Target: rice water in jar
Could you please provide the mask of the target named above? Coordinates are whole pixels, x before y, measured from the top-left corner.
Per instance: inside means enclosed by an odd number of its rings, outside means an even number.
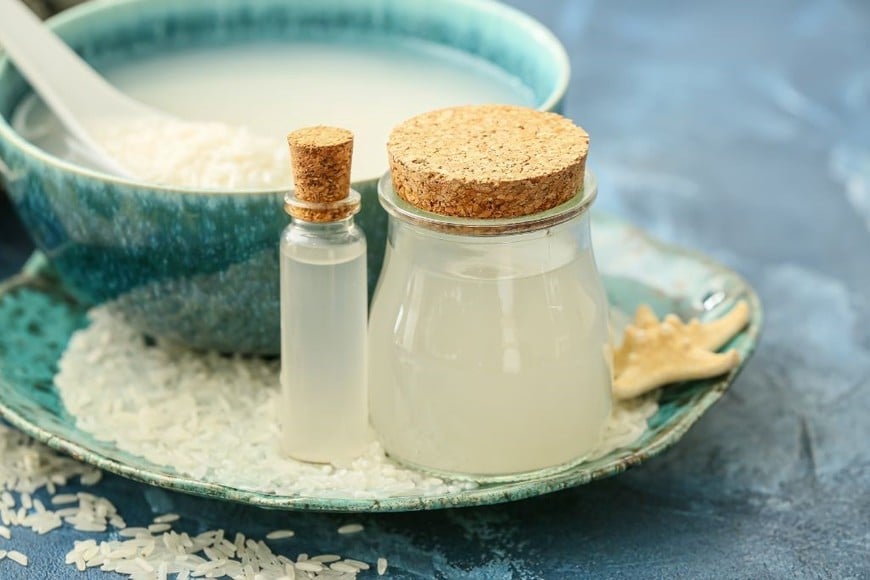
[[[517,107],[485,105],[442,110],[416,117],[397,127],[389,141],[391,171],[380,180],[380,201],[391,217],[385,263],[373,301],[369,321],[370,419],[388,454],[399,461],[448,476],[507,479],[570,465],[593,451],[599,443],[611,406],[611,374],[609,358],[608,305],[593,257],[588,210],[596,195],[596,180],[584,170],[589,137],[580,128],[560,116]]]

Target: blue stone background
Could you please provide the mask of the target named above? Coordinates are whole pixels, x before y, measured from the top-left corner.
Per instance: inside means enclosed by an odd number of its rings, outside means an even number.
[[[770,0],[762,2],[511,0],[554,30],[569,50],[574,73],[565,111],[592,134],[590,164],[602,181],[598,207],[626,217],[661,238],[703,251],[743,273],[761,293],[768,317],[761,346],[730,392],[672,450],[621,476],[557,494],[507,505],[439,512],[356,516],[269,512],[165,492],[108,475],[95,491],[113,501],[131,526],[148,523],[155,513],[175,510],[184,516],[178,527],[194,532],[214,526],[261,536],[270,529],[292,526],[298,537],[279,545],[285,554],[333,552],[370,561],[388,556],[391,577],[408,578],[674,578],[870,578],[870,123],[870,3],[860,0]],[[41,537],[16,527],[9,545],[32,556],[27,572],[6,561],[0,562],[0,578],[112,578],[96,570],[80,575],[62,561],[73,540],[95,536],[66,529]],[[0,194],[0,278],[15,273],[32,248]],[[366,524],[364,533],[340,538],[334,528],[353,520]]]

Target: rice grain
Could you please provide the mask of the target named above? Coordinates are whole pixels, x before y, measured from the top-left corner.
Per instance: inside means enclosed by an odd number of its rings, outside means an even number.
[[[78,502],[78,497],[73,494],[56,494],[51,499],[51,503],[54,505],[62,505],[67,504],[74,503]]]
[[[366,570],[370,569],[370,565],[365,562],[353,559],[344,559],[344,562],[357,568],[361,570]]]
[[[153,523],[157,524],[166,523],[171,523],[176,521],[180,519],[180,515],[173,513],[168,513],[163,515],[155,517]]]
[[[307,561],[300,562],[296,562],[295,567],[299,570],[305,572],[319,572],[323,570],[323,565],[317,562]]]
[[[356,523],[350,523],[342,526],[338,528],[337,532],[340,534],[345,535],[358,533],[364,530],[364,526],[360,524]]]

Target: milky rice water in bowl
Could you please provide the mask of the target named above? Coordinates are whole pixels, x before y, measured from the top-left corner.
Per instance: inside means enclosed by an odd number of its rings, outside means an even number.
[[[384,268],[373,301],[369,324],[370,418],[386,450],[394,459],[441,474],[479,478],[511,478],[568,465],[596,449],[611,407],[611,373],[608,352],[608,305],[593,258],[588,210],[597,192],[594,178],[584,170],[589,138],[583,130],[559,115],[507,105],[481,105],[440,110],[414,117],[394,129],[388,144],[391,172],[380,181],[380,201],[391,218]]]

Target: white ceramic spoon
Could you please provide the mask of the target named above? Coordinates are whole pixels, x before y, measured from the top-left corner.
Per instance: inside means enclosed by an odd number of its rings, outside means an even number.
[[[151,117],[167,118],[167,116],[136,101],[118,91],[85,62],[18,0],[0,0],[0,43],[16,67],[70,132],[83,144],[92,150],[94,161],[103,169],[117,175],[132,177],[131,173],[119,161],[108,154],[105,144],[101,143],[99,127],[116,120],[133,120]]]

